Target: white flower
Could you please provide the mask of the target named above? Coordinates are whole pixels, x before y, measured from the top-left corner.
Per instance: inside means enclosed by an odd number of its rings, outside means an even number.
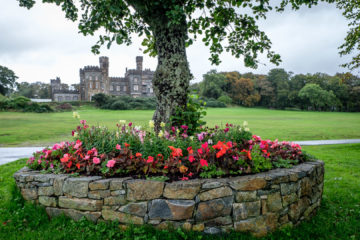
[[[126,122],[126,120],[119,120],[120,125],[121,124],[125,124]]]
[[[176,131],[178,135],[180,132],[180,130],[178,129]]]
[[[77,119],[81,118],[79,117],[81,116],[77,113],[79,112],[73,112],[73,117]]]
[[[116,134],[116,138],[119,138],[119,132],[117,130]]]
[[[158,135],[159,137],[163,137],[164,134],[162,130],[160,130]]]
[[[213,143],[212,139],[208,139],[208,144],[213,144]]]
[[[133,128],[137,131],[140,131],[141,127],[142,126],[136,126]]]
[[[76,131],[74,134],[75,139],[78,135],[78,133]]]
[[[248,128],[243,129],[248,132],[251,130]]]
[[[152,120],[149,121],[149,126],[150,128],[154,128],[154,121]]]
[[[189,138],[192,142],[194,138],[194,136],[191,136]]]
[[[161,127],[165,127],[165,123],[163,122],[161,122],[160,125]]]
[[[246,121],[243,122],[243,127],[244,127],[248,126],[248,122]]]

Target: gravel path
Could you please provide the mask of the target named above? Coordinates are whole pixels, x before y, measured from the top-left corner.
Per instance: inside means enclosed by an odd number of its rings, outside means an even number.
[[[42,147],[10,147],[8,148],[0,148],[0,165],[10,162],[14,161],[21,158],[27,158],[31,156],[33,152],[43,149]],[[308,145],[324,145],[339,144],[343,144],[360,143],[360,139],[345,139],[341,140],[323,140],[301,141],[295,141],[295,143],[305,146]]]

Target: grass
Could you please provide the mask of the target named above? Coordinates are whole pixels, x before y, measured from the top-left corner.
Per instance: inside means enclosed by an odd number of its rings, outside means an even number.
[[[210,127],[216,124],[224,125],[228,122],[241,124],[244,120],[248,121],[251,132],[264,138],[284,140],[314,140],[331,139],[360,138],[360,113],[318,112],[287,111],[237,107],[233,108],[216,109],[212,108],[208,109],[208,114],[205,119]],[[72,112],[50,113],[42,114],[32,113],[0,112],[0,146],[44,146],[56,142],[71,138],[70,132],[77,126],[78,121],[72,118]],[[121,119],[129,121],[133,121],[135,125],[147,125],[154,111],[132,110],[117,111],[96,109],[88,106],[82,106],[77,110],[82,119],[86,119],[91,125],[95,124],[105,125],[111,128],[115,128],[115,124]]]
[[[64,217],[55,218],[49,221],[43,208],[24,202],[14,187],[13,174],[25,164],[25,158],[5,165],[0,166],[0,239],[101,239],[159,239],[164,240],[185,239],[256,239],[246,234],[234,233],[217,236],[210,236],[192,232],[185,232],[181,230],[167,231],[161,231],[147,226],[130,228],[125,231],[120,229],[116,223],[107,224],[103,223],[96,225],[85,220],[76,222]],[[310,146],[304,147],[306,151],[325,161],[325,184],[322,205],[316,216],[294,228],[290,229],[280,230],[263,239],[297,239],[301,240],[312,239],[360,239],[360,158],[360,144],[345,145]]]

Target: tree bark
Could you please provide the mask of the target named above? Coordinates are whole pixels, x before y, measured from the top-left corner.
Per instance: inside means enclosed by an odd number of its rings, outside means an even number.
[[[153,32],[155,39],[155,45],[158,56],[158,63],[153,80],[153,87],[157,100],[157,107],[153,117],[155,124],[155,131],[159,130],[159,126],[161,122],[169,123],[170,118],[174,113],[177,107],[186,106],[189,84],[192,77],[187,60],[185,43],[187,36],[187,29],[185,17],[181,24],[175,25],[159,21],[153,28]]]

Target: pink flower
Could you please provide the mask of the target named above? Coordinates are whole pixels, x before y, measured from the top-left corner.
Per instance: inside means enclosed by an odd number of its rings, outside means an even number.
[[[239,160],[239,157],[237,156],[233,156],[231,157],[235,160]]]
[[[54,166],[52,162],[50,165],[50,169],[51,167],[53,170]]]
[[[189,127],[185,125],[181,125],[181,128],[186,131],[188,128]]]
[[[203,152],[202,148],[198,149],[197,151],[200,155],[204,153]]]
[[[204,139],[204,133],[199,133],[201,134],[197,134],[198,140],[201,141]]]
[[[190,155],[189,158],[189,160],[191,163],[195,160],[194,156]]]
[[[39,159],[38,160],[38,164],[41,164],[42,161]]]
[[[201,167],[208,166],[208,164],[207,160],[203,159],[201,159],[200,161],[200,165],[203,166]]]
[[[100,163],[100,159],[96,157],[93,158],[93,163],[95,164],[99,164]]]
[[[200,146],[205,150],[208,148],[208,142],[205,142],[205,143]]]
[[[229,130],[229,128],[225,128],[224,131],[226,134]]]
[[[92,152],[94,156],[97,156],[98,154],[98,152],[96,148],[95,147],[91,149]]]
[[[118,144],[117,143],[116,148],[117,150],[121,150],[121,146]]]
[[[79,122],[83,125],[85,125],[86,124],[86,120],[82,120]]]
[[[61,146],[60,145],[56,143],[52,148],[52,150],[57,150],[61,148]]]
[[[78,139],[76,142],[76,143],[74,147],[76,149],[78,149],[82,144],[82,142]]]
[[[148,158],[146,162],[148,163],[152,163],[154,160],[155,159],[151,156],[148,156]]]
[[[185,181],[190,179],[187,177],[183,177],[182,176],[181,181]]]
[[[84,158],[84,160],[89,160],[90,159],[90,155],[86,155]]]
[[[132,122],[131,121],[128,125],[130,128],[132,126]]]
[[[114,166],[116,162],[115,160],[109,160],[106,165],[109,169],[110,168],[114,167]]]
[[[84,128],[85,129],[89,128],[89,126],[87,125],[85,125]]]

